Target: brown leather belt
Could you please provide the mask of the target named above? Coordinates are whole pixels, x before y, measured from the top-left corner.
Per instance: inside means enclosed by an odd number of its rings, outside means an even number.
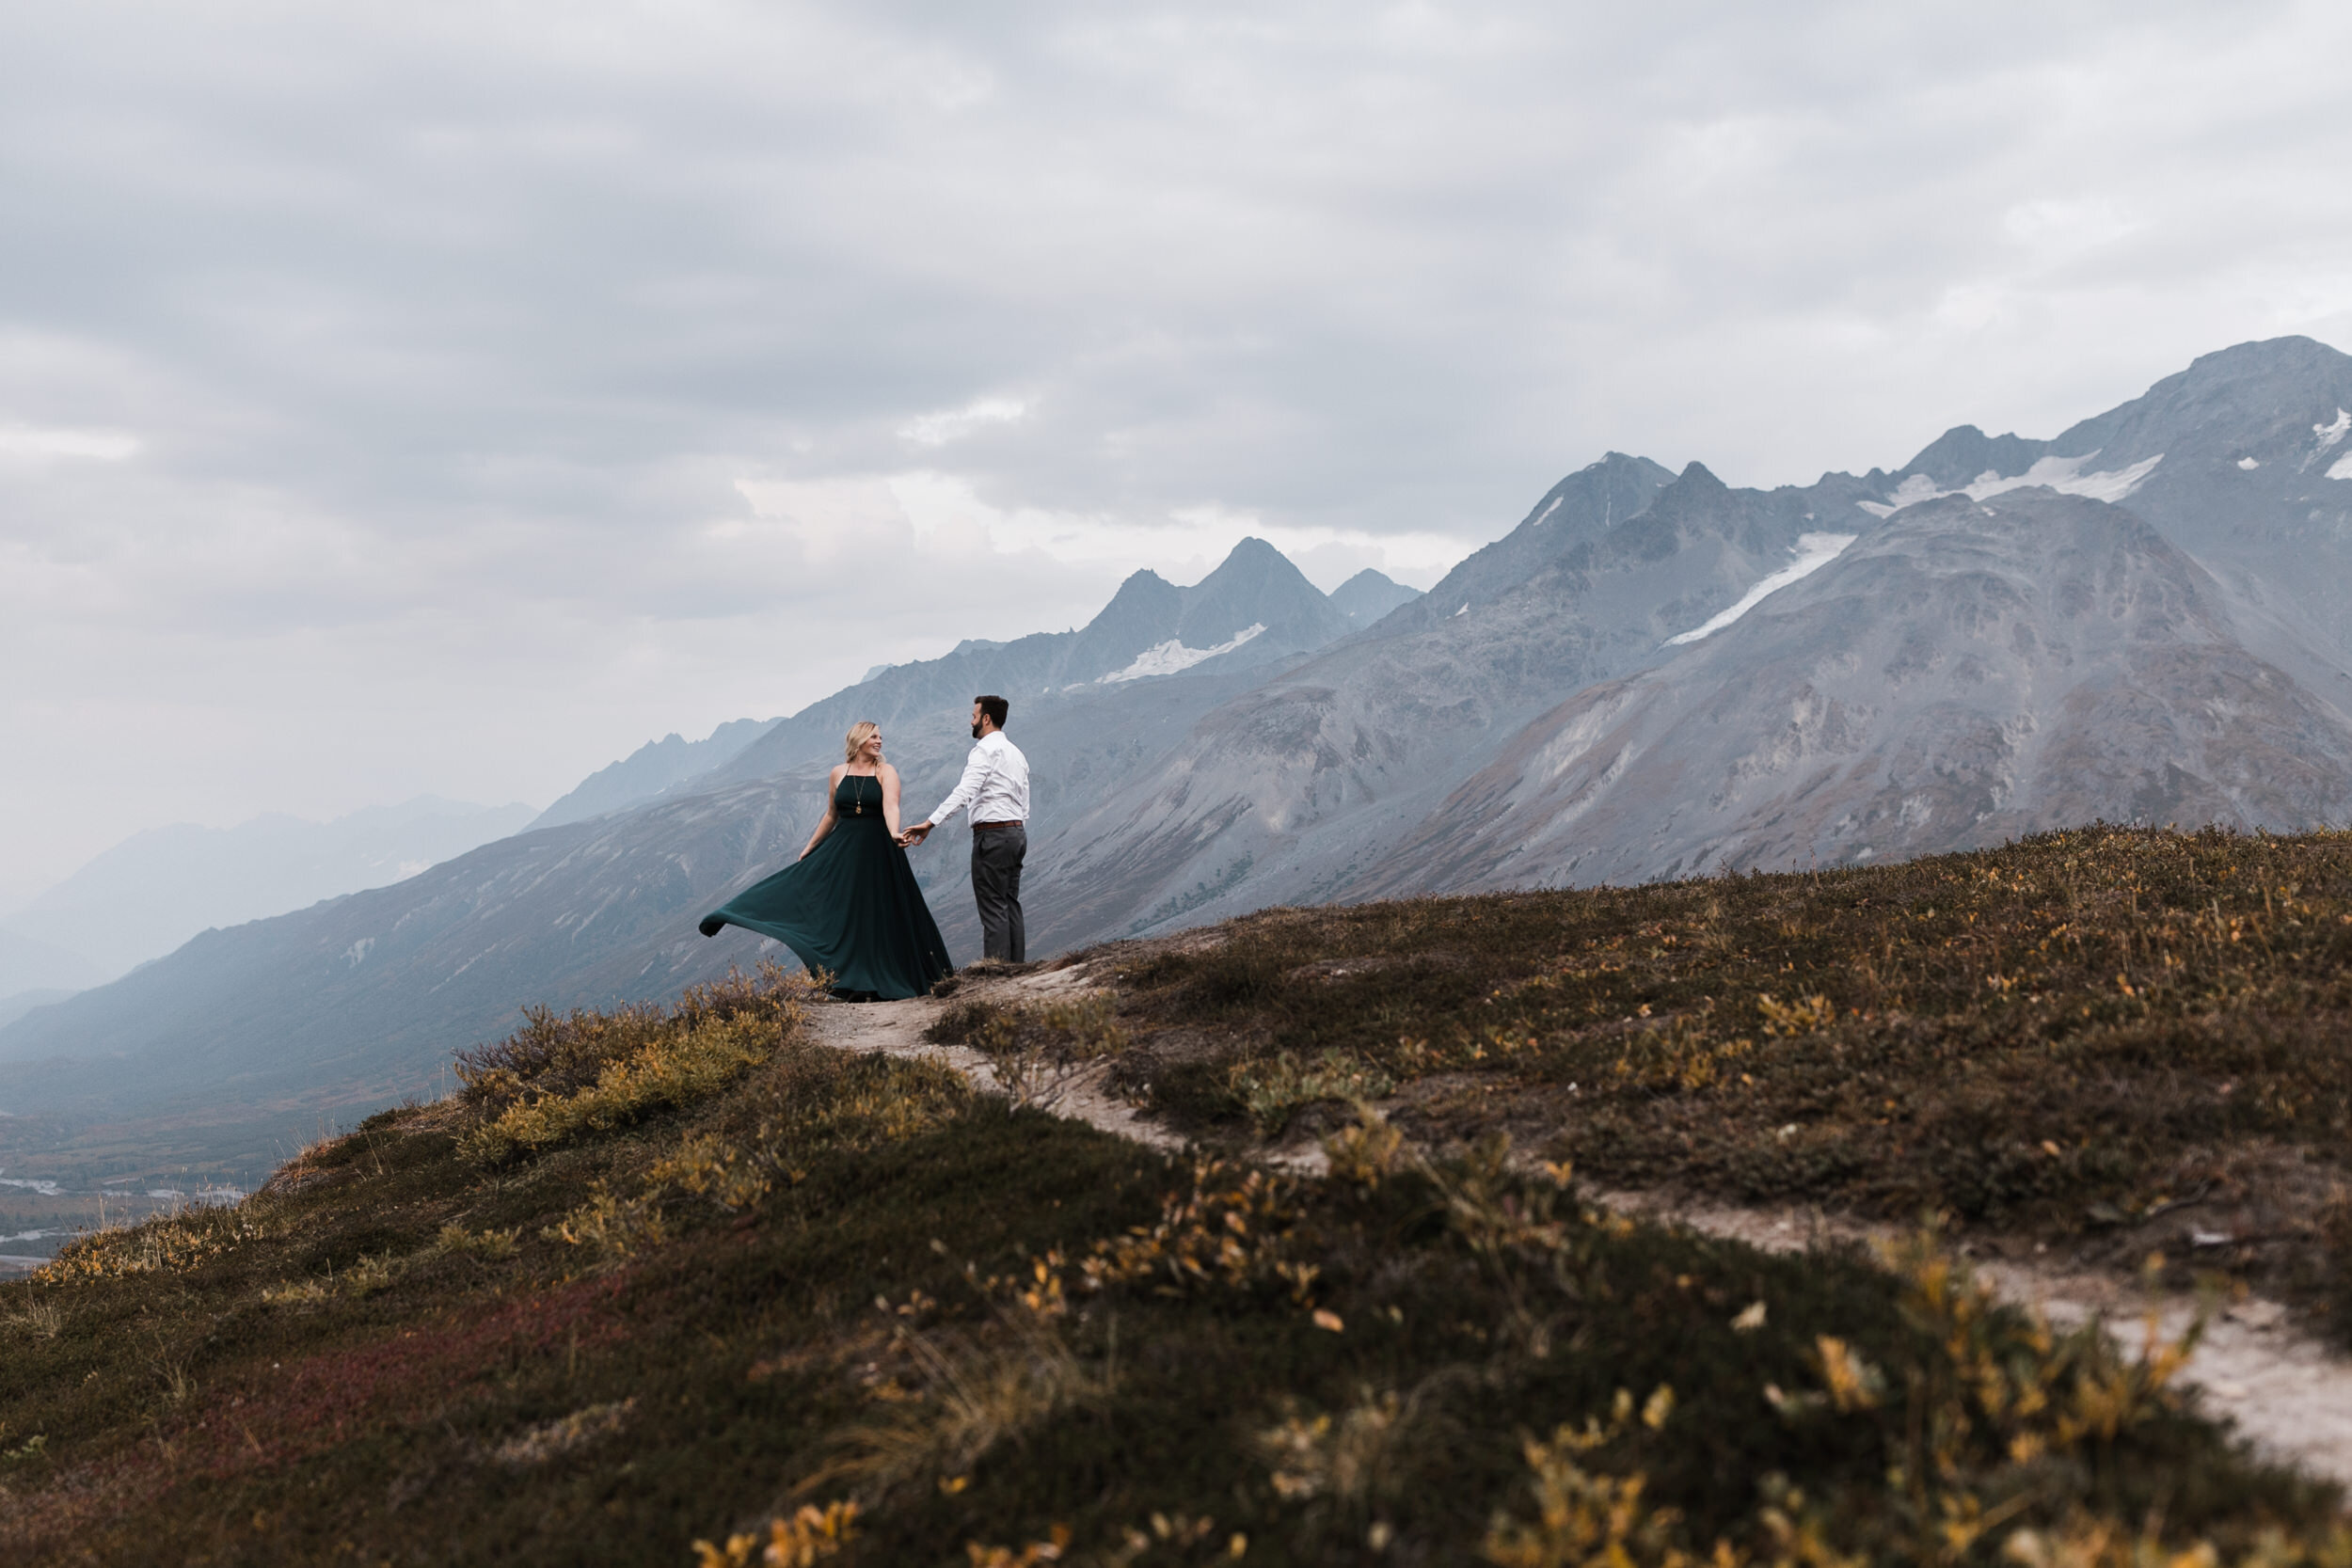
[[[971,825],[975,832],[1006,828],[1016,828],[1024,825],[1020,818],[1003,821],[976,822]]]

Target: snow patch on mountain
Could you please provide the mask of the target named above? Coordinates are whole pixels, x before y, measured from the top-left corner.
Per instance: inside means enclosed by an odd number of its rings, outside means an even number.
[[[2098,451],[2073,457],[2046,456],[2038,460],[2023,474],[2004,477],[1988,470],[1967,485],[1949,491],[1938,488],[1925,474],[1912,474],[1883,502],[1858,502],[1862,509],[1883,518],[1908,506],[1951,494],[1963,494],[1978,500],[2020,488],[2043,485],[2061,494],[2081,496],[2118,504],[2138,487],[2163,460],[2163,452],[2120,469],[2082,472],[2083,466],[2098,456]]]
[[[1664,645],[1673,646],[1695,642],[1736,622],[1771,594],[1807,576],[1839,556],[1859,535],[1818,532],[1801,534],[1797,543],[1797,559],[1761,579],[1734,604],[1697,627],[1669,639]]]
[[[1114,684],[1150,677],[1175,673],[1208,659],[1236,650],[1266,630],[1263,624],[1253,624],[1224,643],[1206,649],[1185,647],[1179,640],[1171,639],[1148,648],[1124,669],[1100,677],[1098,684]]]
[[[2319,451],[2323,452],[2341,441],[2348,432],[2352,432],[2352,414],[2339,406],[2335,421],[2327,425],[2313,424],[2313,432],[2320,441]]]
[[[2327,471],[2326,477],[2331,480],[2352,480],[2352,454],[2339,459]]]

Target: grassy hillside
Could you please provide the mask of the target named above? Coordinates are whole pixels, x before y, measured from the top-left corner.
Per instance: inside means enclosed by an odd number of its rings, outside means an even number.
[[[1092,967],[1118,989],[1116,1073],[1126,1090],[1195,1135],[1233,1145],[1329,1130],[1343,1098],[1376,1097],[1416,1142],[1444,1146],[1497,1132],[1608,1188],[1677,1188],[1737,1199],[1806,1200],[1906,1221],[1937,1210],[1961,1226],[2137,1265],[2152,1246],[2169,1247],[2175,1279],[2217,1268],[2316,1306],[2335,1293],[2352,1327],[2352,1279],[2336,1260],[2352,1229],[2352,833],[2272,837],[2092,829],[1880,868],[1710,879],[1643,887],[1267,911],[1188,941],[1104,948]],[[982,1006],[963,1008],[941,1033],[1002,1051],[1072,1054],[1075,1037]]]
[[[936,1065],[825,1051],[807,1037],[808,993],[777,973],[691,992],[671,1009],[535,1019],[511,1040],[463,1062],[461,1095],[385,1115],[306,1152],[246,1204],[102,1233],[0,1294],[0,1551],[9,1562],[1290,1563],[2143,1562],[2208,1545],[2223,1560],[2352,1562],[2335,1495],[2239,1454],[2172,1384],[2177,1346],[2133,1357],[1992,1307],[1931,1241],[1896,1259],[1776,1257],[1613,1217],[1583,1196],[1583,1169],[1837,1194],[1904,1205],[1954,1198],[1945,1177],[1874,1186],[1907,1157],[1860,1132],[1846,1080],[1905,1084],[1921,1118],[1978,1071],[2022,1105],[2031,1059],[2005,1007],[2053,1029],[2043,1085],[2137,1081],[2089,1045],[2168,1027],[2206,1041],[2267,1119],[2211,1134],[2289,1147],[2305,1101],[2271,1095],[2321,1049],[2262,1048],[2233,1022],[2297,995],[2322,1041],[2342,845],[2097,837],[1878,873],[1265,915],[1186,943],[1118,950],[1124,989],[1031,1011],[966,1006],[950,1023],[1034,1082],[1060,1058],[1104,1056],[1207,1134],[1210,1151],[1172,1158],[985,1096]],[[2001,949],[2015,999],[1968,974],[1970,910],[2107,907],[2144,860],[2260,870],[2299,855],[2299,892],[2249,940],[2250,891],[2219,905],[2218,946],[2269,951],[2191,1025],[2157,1023],[2158,986],[2057,1031],[2078,994]],[[1795,1104],[1856,1132],[1850,1163],[1763,1162]],[[1259,1131],[1325,1123],[1331,1175],[1291,1179],[1245,1157]],[[2142,1164],[2026,1193],[2053,1215],[2093,1188],[2115,1198],[2186,1144],[2129,1144]],[[1862,918],[1917,940],[1835,958]],[[2103,866],[2063,890],[2015,892],[2015,872]],[[1332,1093],[1390,1096],[1394,1119],[1334,1107]],[[2187,943],[2136,939],[2145,979]],[[1776,997],[1735,1036],[1710,1022]]]

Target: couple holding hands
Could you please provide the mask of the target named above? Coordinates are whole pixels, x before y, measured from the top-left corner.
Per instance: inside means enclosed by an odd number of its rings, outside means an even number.
[[[971,728],[976,741],[958,786],[926,820],[900,831],[900,777],[883,759],[879,725],[861,720],[846,735],[846,760],[830,773],[827,809],[795,863],[755,884],[699,923],[706,937],[731,924],[786,942],[810,970],[831,973],[835,996],[856,1000],[898,1000],[925,993],[953,968],[904,851],[923,842],[942,819],[968,809],[974,832],[971,868],[987,958],[1022,961],[1026,952],[1019,888],[1030,804],[1026,758],[1002,733],[1009,708],[1001,696],[976,697]]]

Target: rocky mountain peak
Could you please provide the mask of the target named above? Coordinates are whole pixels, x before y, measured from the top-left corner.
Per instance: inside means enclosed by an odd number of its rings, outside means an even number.
[[[2072,427],[2047,444],[2051,453],[2068,457],[2096,452],[2102,468],[2163,454],[2174,464],[2198,465],[2251,456],[2260,464],[2307,454],[2342,410],[2352,407],[2352,357],[2307,338],[2292,337],[2241,344],[2196,359],[2188,369],[2155,383],[2144,395]]]
[[[1356,626],[1369,626],[1397,609],[1422,596],[1419,591],[1398,583],[1377,570],[1366,567],[1333,590],[1329,597],[1332,604]]]
[[[1264,540],[1252,537],[1239,541],[1219,567],[1186,592],[1176,634],[1186,647],[1209,647],[1228,642],[1252,626],[1286,632],[1295,647],[1316,646],[1347,630],[1346,619],[1279,550]]]
[[[1429,629],[1471,606],[1488,604],[1515,591],[1576,550],[1648,510],[1659,492],[1676,480],[1672,471],[1649,459],[1613,451],[1556,483],[1511,533],[1473,553],[1424,595],[1387,621],[1383,630],[1401,634]]]
[[[1972,423],[1948,429],[1891,477],[1899,481],[1922,475],[1941,490],[1957,490],[1989,474],[2004,478],[2025,474],[2047,451],[2049,443],[2007,434],[1992,438]]]

